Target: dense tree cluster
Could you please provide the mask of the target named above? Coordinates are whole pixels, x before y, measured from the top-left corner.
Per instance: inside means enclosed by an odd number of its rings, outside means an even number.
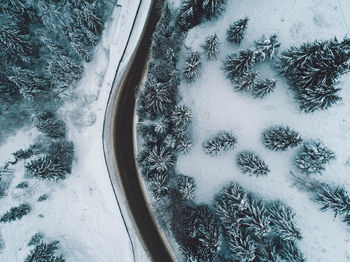
[[[270,128],[263,132],[262,136],[264,145],[269,149],[274,150],[278,150],[285,151],[291,148],[293,148],[299,145],[302,141],[300,134],[286,126],[275,126]]]
[[[23,216],[27,215],[31,210],[31,206],[29,204],[25,203],[18,206],[14,207],[11,208],[11,209],[1,216],[0,221],[1,222],[11,222],[16,220],[20,220]]]
[[[286,261],[304,261],[303,255],[299,251],[296,246],[297,241],[302,238],[300,233],[294,223],[294,214],[292,210],[280,202],[273,202],[271,203],[261,200],[256,196],[245,191],[242,187],[237,184],[231,184],[223,189],[215,198],[215,210],[221,224],[224,243],[227,247],[226,261],[279,261],[278,258],[287,259]],[[300,260],[287,260],[288,257],[294,257]]]
[[[215,136],[215,137],[204,142],[202,146],[205,153],[210,155],[211,156],[218,156],[223,153],[223,152],[234,148],[237,142],[237,138],[232,134],[230,132],[222,131]]]
[[[329,163],[330,161],[335,159],[335,154],[330,150],[326,146],[319,142],[314,141],[312,142],[304,144],[302,149],[297,155],[295,161],[295,165],[300,172],[308,175],[313,174],[320,174],[325,169],[325,165]]]
[[[111,12],[111,7],[116,1],[95,1],[91,0],[83,1],[66,0],[62,1],[51,0],[47,1],[20,1],[2,1],[0,5],[0,101],[0,120],[4,135],[20,125],[28,123],[30,112],[34,109],[53,111],[61,104],[58,95],[74,85],[80,78],[83,71],[82,62],[91,60],[92,49],[97,43],[103,28],[103,24]],[[17,122],[8,121],[10,117]]]
[[[237,158],[237,164],[238,166],[244,174],[246,174],[258,176],[263,176],[267,175],[270,171],[270,170],[266,163],[262,160],[260,156],[259,156],[253,152],[240,152]]]
[[[250,18],[246,17],[234,22],[231,26],[230,24],[229,28],[226,33],[226,37],[227,41],[238,44],[240,44],[242,40],[247,29],[247,27],[249,19]]]
[[[349,70],[348,63],[350,55],[350,40],[346,38],[340,42],[336,39],[325,41],[316,41],[312,43],[306,43],[298,47],[294,47],[282,52],[277,68],[281,74],[286,77],[294,90],[301,109],[306,112],[312,112],[316,110],[324,110],[336,103],[341,99],[338,95],[339,88],[336,87],[338,77]]]

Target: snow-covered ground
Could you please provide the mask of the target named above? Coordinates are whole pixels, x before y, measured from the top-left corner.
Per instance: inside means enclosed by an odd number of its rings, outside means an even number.
[[[260,72],[262,78],[275,78],[278,82],[275,91],[263,99],[255,99],[248,95],[234,91],[231,82],[227,79],[223,70],[223,62],[226,55],[236,52],[241,48],[254,47],[254,41],[260,39],[263,34],[278,33],[281,44],[280,50],[309,41],[328,39],[336,37],[340,40],[349,33],[350,19],[350,2],[329,0],[300,0],[290,1],[270,0],[263,1],[257,0],[239,1],[229,1],[227,10],[223,17],[213,22],[207,22],[191,30],[187,37],[181,54],[183,59],[190,51],[201,51],[201,46],[206,36],[216,33],[222,43],[218,60],[213,62],[202,59],[201,77],[191,85],[183,81],[180,88],[181,103],[192,109],[193,120],[192,125],[193,145],[191,153],[179,156],[176,171],[195,178],[198,187],[196,201],[211,203],[213,196],[231,181],[236,181],[247,189],[260,195],[267,199],[280,199],[284,201],[296,211],[298,225],[303,235],[303,239],[300,243],[300,248],[309,262],[325,262],[334,261],[341,262],[350,261],[350,233],[346,225],[331,212],[321,212],[317,204],[310,200],[307,194],[292,186],[290,171],[297,148],[286,152],[272,152],[264,147],[261,140],[261,134],[267,128],[277,124],[287,125],[300,132],[305,140],[315,139],[321,141],[336,153],[337,159],[330,164],[319,180],[338,185],[344,185],[350,192],[350,168],[349,164],[350,154],[350,75],[344,75],[341,79],[342,90],[340,94],[343,100],[328,110],[305,114],[300,111],[291,91],[283,78],[278,75],[269,61],[253,68]],[[251,150],[261,155],[271,169],[271,173],[266,177],[250,177],[241,173],[236,164],[237,153],[245,150]],[[233,151],[229,151],[218,157],[211,157],[203,153],[202,143],[216,134],[221,130],[230,131],[238,137],[238,144]],[[226,30],[232,23],[246,16],[249,18],[247,34],[239,47],[226,42]],[[183,63],[179,63],[179,69],[183,69]]]
[[[60,115],[66,122],[68,129],[68,139],[74,142],[76,155],[72,173],[67,179],[56,184],[33,180],[30,181],[29,189],[22,192],[15,188],[17,184],[23,181],[24,171],[24,163],[16,164],[14,178],[10,186],[7,196],[0,200],[0,213],[7,211],[10,207],[25,202],[32,204],[33,208],[30,214],[17,221],[1,225],[0,230],[2,237],[5,242],[5,247],[0,254],[0,261],[22,261],[29,251],[26,246],[31,236],[38,231],[42,232],[48,240],[59,240],[61,245],[60,251],[65,257],[67,261],[96,261],[100,262],[121,261],[133,261],[133,250],[110,183],[103,153],[102,132],[105,111],[115,73],[125,47],[140,1],[128,0],[120,0],[104,30],[102,40],[95,50],[94,60],[85,66],[84,74],[75,91],[68,96],[68,100],[60,111]],[[0,161],[1,165],[12,158],[11,153],[21,148],[25,148],[34,142],[39,133],[34,127],[27,127],[19,131],[0,146]],[[146,16],[150,1],[144,0],[141,5],[140,18],[135,26],[131,40],[129,44],[132,50],[142,30],[143,23]],[[35,202],[41,194],[49,194],[48,200],[41,202]],[[138,250],[139,257],[137,261],[148,261],[143,252]],[[131,51],[125,53],[122,64],[126,65],[131,53]],[[138,244],[134,249],[143,249]]]

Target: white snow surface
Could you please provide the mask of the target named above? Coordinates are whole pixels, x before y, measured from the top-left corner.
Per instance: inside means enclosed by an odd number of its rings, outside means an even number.
[[[234,91],[231,82],[227,79],[223,70],[223,63],[226,55],[237,52],[242,48],[254,47],[254,41],[260,39],[263,34],[268,35],[278,33],[281,44],[280,51],[292,46],[298,46],[307,41],[324,40],[336,37],[340,40],[349,33],[350,19],[350,2],[343,0],[324,0],[320,1],[308,0],[283,1],[277,0],[252,0],[242,1],[234,0],[229,2],[227,9],[223,17],[213,22],[208,22],[196,27],[190,31],[185,41],[185,46],[181,52],[179,69],[182,70],[184,57],[191,51],[202,51],[200,46],[208,35],[216,33],[222,43],[220,47],[220,55],[217,61],[208,61],[202,56],[201,77],[191,85],[183,81],[180,87],[181,103],[191,108],[193,119],[191,129],[193,140],[192,152],[179,157],[177,164],[177,172],[194,177],[198,186],[196,202],[212,203],[213,198],[223,187],[232,181],[237,182],[250,191],[270,200],[281,199],[295,210],[297,225],[301,230],[303,238],[299,245],[307,260],[313,262],[327,262],[332,261],[341,262],[350,261],[350,232],[346,225],[330,211],[325,213],[319,210],[320,206],[311,200],[307,194],[292,186],[291,176],[289,172],[294,169],[292,165],[297,149],[290,150],[286,152],[274,152],[265,148],[262,143],[261,135],[264,130],[274,125],[287,125],[301,133],[303,139],[307,141],[313,139],[321,141],[336,154],[337,159],[327,166],[326,171],[318,179],[334,185],[343,185],[350,191],[350,168],[349,164],[350,154],[350,74],[344,75],[341,79],[341,93],[342,101],[328,110],[305,114],[301,112],[284,78],[279,76],[273,68],[273,62],[266,62],[253,68],[260,72],[262,78],[275,78],[278,82],[275,91],[263,99],[256,99],[248,95]],[[237,153],[245,150],[252,150],[261,156],[270,167],[271,173],[266,177],[250,177],[241,173],[236,164]],[[229,151],[218,157],[211,157],[203,152],[202,143],[222,130],[230,131],[238,137],[238,144],[233,151]],[[246,16],[249,18],[247,34],[239,47],[226,41],[226,29],[235,21]]]
[[[110,183],[103,153],[102,134],[104,115],[110,91],[116,70],[127,41],[139,2],[132,0],[120,0],[114,10],[111,18],[106,24],[100,44],[96,47],[93,61],[85,65],[85,71],[82,79],[77,85],[76,89],[67,95],[67,101],[60,111],[60,115],[66,122],[68,130],[68,139],[74,142],[76,158],[73,164],[72,174],[67,176],[67,179],[56,184],[34,180],[28,180],[30,189],[21,191],[15,188],[17,184],[23,181],[24,173],[24,163],[15,164],[15,175],[8,192],[8,196],[0,200],[0,215],[10,208],[26,202],[32,205],[32,211],[20,220],[0,225],[1,236],[5,242],[5,247],[0,254],[0,260],[5,262],[22,261],[29,253],[28,242],[31,236],[39,231],[44,234],[46,240],[60,240],[60,252],[67,261],[108,262],[114,261],[123,262],[133,261],[132,248]],[[29,147],[41,133],[34,127],[27,127],[19,131],[0,146],[0,161],[1,165],[12,158],[11,153],[19,149]],[[151,0],[145,0],[141,6],[140,14],[141,18],[136,25],[129,45],[134,47],[142,30],[144,20]],[[138,261],[150,261],[142,252],[138,252]],[[49,194],[48,200],[41,202],[35,202],[43,194]],[[122,64],[126,65],[131,53],[130,51],[125,54]],[[138,244],[135,249],[143,249]]]

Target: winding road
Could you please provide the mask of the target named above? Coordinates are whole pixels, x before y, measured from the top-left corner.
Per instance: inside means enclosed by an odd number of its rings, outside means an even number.
[[[149,204],[147,200],[140,176],[139,176],[135,158],[134,131],[134,113],[137,87],[140,83],[143,77],[149,56],[152,35],[160,18],[160,13],[157,7],[163,0],[152,0],[150,9],[141,36],[129,62],[127,67],[117,79],[118,71],[114,80],[112,89],[116,91],[110,95],[105,117],[103,137],[105,155],[111,181],[124,221],[127,220],[132,223],[125,222],[127,228],[134,227],[132,229],[138,236],[151,259],[156,262],[168,262],[177,261],[175,256],[165,236],[158,226]]]

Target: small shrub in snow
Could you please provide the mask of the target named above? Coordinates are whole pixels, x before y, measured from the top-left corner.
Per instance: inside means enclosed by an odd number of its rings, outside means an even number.
[[[228,55],[224,63],[224,69],[226,73],[228,78],[232,81],[237,77],[242,76],[248,72],[252,70],[251,69],[255,62],[255,57],[256,55],[254,50],[252,49],[245,49],[247,50],[242,50],[237,54]]]
[[[1,216],[0,221],[1,222],[10,222],[15,220],[19,220],[24,216],[28,214],[31,210],[31,206],[29,204],[25,203],[15,207],[13,207],[7,212],[3,215]]]
[[[48,195],[46,194],[44,194],[40,196],[37,200],[39,202],[40,202],[44,201],[48,199]]]
[[[322,211],[331,210],[335,213],[335,217],[339,214],[341,215],[346,214],[350,214],[350,198],[347,192],[344,188],[339,186],[335,187],[332,187],[327,184],[323,183],[322,183],[318,189],[316,190],[316,194],[315,201],[322,205],[321,209]]]
[[[299,145],[302,141],[300,134],[293,130],[288,127],[280,126],[275,126],[263,132],[263,142],[265,146],[269,149],[274,150],[280,150],[285,151],[291,148],[293,148]]]
[[[272,34],[274,35],[268,36],[264,35],[260,40],[255,42],[257,56],[256,60],[260,62],[273,59],[277,50],[276,49],[281,46],[280,45],[277,34]]]
[[[310,174],[321,173],[325,169],[325,165],[329,163],[330,161],[335,159],[335,154],[325,146],[322,144],[316,141],[309,143],[305,143],[301,151],[297,155],[295,161],[295,165],[300,172],[308,175]]]
[[[186,176],[182,175],[178,175],[176,179],[176,188],[177,190],[180,194],[182,198],[183,199],[187,201],[193,200],[196,188],[195,180],[191,177]]]
[[[240,76],[233,79],[233,86],[236,91],[247,92],[253,92],[258,80],[258,73],[250,71],[249,71]]]
[[[162,146],[160,147],[155,146],[149,153],[147,157],[147,163],[150,170],[157,172],[163,172],[167,171],[172,167],[173,167],[175,159],[174,158],[173,152],[170,148]]]
[[[295,214],[290,208],[285,206],[282,202],[278,201],[268,208],[269,212],[272,228],[273,233],[280,238],[285,241],[296,241],[302,239],[301,233],[299,231],[295,226],[294,222],[295,218]]]
[[[252,152],[243,152],[238,155],[237,162],[238,167],[239,167],[244,174],[254,175],[259,176],[263,176],[267,175],[270,171],[270,170],[266,164],[259,156]]]
[[[217,56],[219,52],[219,41],[217,35],[218,34],[214,34],[209,36],[205,39],[205,43],[202,46],[203,50],[204,48],[204,53],[207,57],[209,60],[213,60],[217,59]]]
[[[65,177],[66,171],[64,167],[59,164],[53,162],[49,157],[45,156],[32,161],[25,166],[30,175],[34,177],[35,178],[46,180],[55,181],[66,178]]]
[[[294,241],[284,241],[280,244],[281,248],[278,250],[278,254],[283,260],[284,261],[303,262],[305,262],[306,261],[303,255],[297,247]]]
[[[190,56],[186,59],[183,74],[184,78],[188,81],[191,82],[195,80],[199,77],[200,71],[201,66],[200,55],[198,52],[194,52],[190,54]]]
[[[29,185],[27,181],[24,181],[22,182],[15,187],[21,189],[28,188]]]
[[[258,98],[262,98],[273,92],[274,88],[275,89],[277,81],[276,80],[272,80],[266,79],[263,81],[258,81],[253,88],[252,93],[254,97]]]
[[[202,146],[205,153],[210,155],[213,156],[217,156],[226,151],[230,149],[233,149],[237,141],[236,137],[231,134],[232,133],[222,131],[217,135],[213,138],[205,142]]]
[[[49,243],[42,242],[38,243],[35,247],[26,258],[23,262],[41,262],[45,261],[50,262],[65,262],[65,259],[61,256],[56,256],[55,253],[59,248],[59,241],[53,241]]]
[[[240,44],[243,38],[246,31],[249,19],[249,18],[246,17],[237,21],[233,24],[229,26],[229,28],[226,33],[227,37],[226,36],[227,41],[238,44]]]

